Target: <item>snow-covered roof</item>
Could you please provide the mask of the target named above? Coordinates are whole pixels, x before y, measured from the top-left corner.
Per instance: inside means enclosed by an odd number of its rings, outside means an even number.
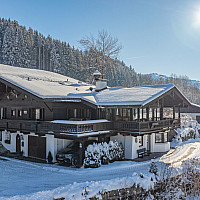
[[[16,67],[0,64],[0,78],[1,78],[27,91],[41,98],[64,98],[71,93],[75,94],[82,93],[88,93],[89,89],[91,85],[81,82],[77,80],[60,74],[42,70],[36,69],[22,68]]]
[[[98,120],[90,120],[78,121],[64,120],[58,120],[50,121],[53,123],[66,124],[75,125],[92,124],[96,123],[111,122],[105,119],[100,119]]]
[[[93,90],[91,92],[90,88],[91,86],[94,88],[96,86],[90,85],[72,78],[52,72],[36,69],[14,67],[6,65],[0,64],[0,78],[15,85],[24,90],[41,98],[45,99],[49,98],[64,102],[68,101],[73,102],[77,99],[82,100],[89,102],[98,106],[121,105],[131,105],[140,106],[144,105],[158,97],[171,89],[176,86],[171,84],[161,85],[145,86],[141,86],[129,88],[123,87],[114,87],[110,88],[97,92]]]
[[[167,84],[165,85],[159,85],[145,86],[141,86],[129,88],[121,87],[115,87],[104,90],[95,94],[95,97],[98,105],[104,106],[109,105],[144,105],[160,96],[168,91],[174,87],[176,87],[172,84]]]

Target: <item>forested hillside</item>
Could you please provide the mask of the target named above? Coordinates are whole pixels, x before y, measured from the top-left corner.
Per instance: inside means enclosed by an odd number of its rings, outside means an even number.
[[[32,28],[27,29],[23,26],[20,26],[17,21],[6,20],[0,17],[0,63],[19,67],[43,69],[63,74],[83,81],[92,82],[92,78],[91,74],[96,70],[97,66],[95,55],[90,51],[82,51],[73,47],[68,43],[53,39],[51,36],[45,37],[36,30],[30,29]],[[155,79],[149,75],[144,75],[136,73],[133,68],[126,66],[123,61],[119,61],[118,59],[113,59],[107,56],[105,59],[104,68],[104,78],[108,79],[109,86],[129,86],[144,85],[157,84],[172,83],[176,84],[179,88],[192,102],[200,104],[200,89],[189,81],[182,77],[171,77],[168,79]]]

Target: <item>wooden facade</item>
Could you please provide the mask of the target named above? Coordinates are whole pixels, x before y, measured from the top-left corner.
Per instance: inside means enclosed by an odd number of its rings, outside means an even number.
[[[13,84],[7,83],[3,80],[0,80],[0,92],[1,96],[0,107],[1,110],[0,115],[0,129],[3,130],[29,132],[34,132],[38,134],[52,133],[58,136],[59,133],[78,134],[92,131],[92,132],[105,130],[109,130],[113,132],[123,131],[132,134],[156,132],[167,128],[177,128],[180,124],[180,108],[187,107],[189,103],[175,87],[164,95],[160,96],[142,107],[130,106],[116,106],[114,105],[101,108],[88,102],[84,101],[80,99],[76,100],[72,99],[66,102],[61,99],[42,99],[18,87]],[[53,122],[55,120],[86,121],[86,123],[81,125],[74,125],[54,123]],[[86,124],[88,120],[97,120],[100,119],[106,119],[110,122],[100,124],[98,123],[90,125]],[[69,134],[65,137],[68,138]]]
[[[180,114],[181,108],[186,108],[191,104],[181,93],[176,87],[171,86],[166,89],[161,88],[154,98],[147,99],[144,103],[139,104],[129,103],[121,103],[117,104],[113,103],[102,105],[89,99],[81,97],[82,93],[77,88],[73,91],[78,96],[60,96],[56,97],[52,96],[47,98],[27,89],[25,85],[19,85],[0,76],[0,132],[4,134],[4,141],[2,141],[5,146],[11,144],[12,135],[14,135],[14,144],[9,146],[12,151],[18,153],[22,150],[26,151],[26,156],[39,158],[45,160],[49,152],[51,151],[55,162],[55,156],[59,149],[66,147],[69,142],[75,141],[80,143],[80,147],[79,151],[81,166],[82,162],[84,145],[90,140],[100,142],[118,139],[120,143],[124,141],[124,146],[131,149],[135,148],[131,155],[126,156],[128,160],[136,157],[134,152],[142,146],[146,146],[147,150],[153,152],[166,151],[170,148],[166,139],[169,131],[180,126]],[[151,146],[157,142],[157,150]],[[89,92],[86,96],[92,95],[88,85]],[[146,143],[145,145],[143,143],[143,135]],[[26,84],[31,84],[30,79]],[[158,145],[163,142],[164,146]],[[66,85],[64,89],[69,86]]]

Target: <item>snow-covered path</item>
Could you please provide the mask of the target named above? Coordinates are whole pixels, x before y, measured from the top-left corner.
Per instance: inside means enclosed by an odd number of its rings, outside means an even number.
[[[9,161],[0,160],[0,174],[1,172],[0,181],[0,197],[4,198],[9,197],[16,195],[25,195],[41,191],[48,190],[74,183],[75,182],[79,183],[88,181],[93,181],[108,180],[116,178],[127,177],[131,176],[135,172],[142,173],[147,171],[151,162],[152,161],[142,162],[138,163],[138,162],[129,161],[117,162],[107,165],[101,167],[96,169],[85,169],[83,168],[77,169],[55,165],[51,165],[34,163],[12,159],[5,158]]]
[[[168,163],[172,164],[173,167],[180,167],[182,162],[182,161],[195,158],[200,158],[200,142],[196,142],[192,143],[187,143],[183,145],[176,148],[171,154],[167,154],[163,156],[160,160],[161,162]]]

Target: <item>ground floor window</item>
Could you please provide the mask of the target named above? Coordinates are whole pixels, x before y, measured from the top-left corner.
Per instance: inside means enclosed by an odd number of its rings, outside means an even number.
[[[158,143],[163,143],[168,142],[168,133],[166,132],[164,133],[156,133],[155,136],[155,142]]]
[[[139,147],[143,146],[143,136],[138,136],[138,139]]]
[[[164,143],[167,142],[168,142],[168,133],[166,133],[168,132],[164,133]]]
[[[10,133],[6,133],[5,136],[5,143],[10,144],[11,142],[11,134]]]
[[[155,138],[155,142],[158,143],[162,143],[162,133],[156,133]]]

